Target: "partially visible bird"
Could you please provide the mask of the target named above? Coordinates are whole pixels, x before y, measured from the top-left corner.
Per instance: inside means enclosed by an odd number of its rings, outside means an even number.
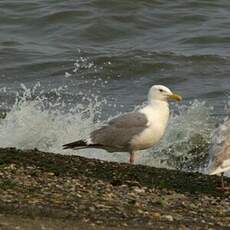
[[[74,149],[95,148],[104,149],[110,152],[129,152],[130,156],[129,161],[130,163],[134,163],[134,156],[136,151],[146,149],[151,147],[159,142],[165,131],[168,122],[169,116],[169,109],[168,100],[171,99],[179,101],[182,99],[181,96],[172,93],[170,89],[162,85],[155,85],[150,88],[148,95],[148,104],[143,108],[137,111],[126,113],[115,118],[111,120],[105,125],[98,129],[97,129],[90,133],[88,140],[80,140],[63,145],[63,149]]]
[[[230,170],[230,120],[227,120],[222,124],[213,132],[212,139],[212,144],[210,150],[211,162],[210,160],[209,173],[210,175],[221,174],[221,184],[220,189],[223,190],[230,190],[230,188],[225,187],[224,182],[224,172],[226,172]]]

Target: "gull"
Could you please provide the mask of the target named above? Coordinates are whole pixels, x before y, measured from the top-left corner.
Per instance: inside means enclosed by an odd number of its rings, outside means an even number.
[[[180,101],[182,97],[174,93],[168,88],[162,85],[153,85],[150,89],[148,95],[148,104],[140,110],[123,114],[111,120],[106,124],[99,128],[91,132],[88,139],[79,140],[63,145],[63,149],[73,149],[96,148],[107,150],[109,152],[129,152],[129,163],[134,164],[135,151],[147,149],[158,143],[162,137],[166,129],[169,117],[169,107],[168,100],[172,99],[173,100]]]
[[[230,120],[227,120],[222,124],[215,130],[214,131],[212,137],[212,144],[210,149],[210,153],[211,159],[209,167],[209,173],[210,175],[221,174],[221,185],[220,189],[223,190],[230,190],[230,188],[225,187],[224,184],[224,172],[226,172],[230,170]]]

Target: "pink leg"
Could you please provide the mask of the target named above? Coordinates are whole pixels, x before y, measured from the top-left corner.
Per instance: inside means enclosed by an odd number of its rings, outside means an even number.
[[[223,178],[224,173],[221,173],[221,187],[224,191],[224,176]]]
[[[221,187],[219,187],[216,189],[223,191],[230,191],[230,187],[225,187],[224,184],[224,173],[221,173]]]
[[[134,164],[135,156],[134,152],[130,152],[130,156],[129,161],[130,164]]]

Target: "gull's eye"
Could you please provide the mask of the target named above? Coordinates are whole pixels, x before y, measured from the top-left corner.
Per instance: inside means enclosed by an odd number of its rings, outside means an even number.
[[[159,89],[160,93],[161,92],[165,91],[163,89]]]

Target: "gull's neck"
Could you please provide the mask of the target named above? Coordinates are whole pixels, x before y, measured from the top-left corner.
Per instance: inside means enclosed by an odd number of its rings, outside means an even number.
[[[154,122],[155,124],[157,120],[159,125],[165,128],[168,122],[169,114],[169,106],[167,101],[157,100],[151,100],[147,106],[140,110],[140,112],[144,113],[147,116],[148,120]]]
[[[169,106],[167,101],[159,100],[152,100],[148,103],[150,104],[146,107],[150,107],[149,108],[155,115],[156,117],[159,114],[160,117],[158,118],[160,119],[161,116],[164,121],[164,117],[167,122],[169,115]]]
[[[168,108],[169,107],[168,102],[169,101],[163,100],[159,100],[153,99],[148,101],[148,105],[153,108],[157,108],[155,107],[160,108]]]

